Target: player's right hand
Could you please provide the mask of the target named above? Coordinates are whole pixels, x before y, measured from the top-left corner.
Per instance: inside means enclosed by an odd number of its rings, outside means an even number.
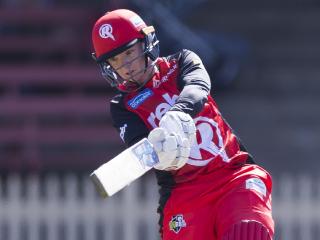
[[[194,121],[190,115],[186,113],[179,111],[167,111],[161,119],[159,123],[159,127],[164,128],[167,132],[172,133],[173,133],[178,137],[183,138],[181,139],[186,138],[189,140],[191,146],[195,141],[196,143],[196,127]]]
[[[148,140],[152,143],[154,148],[158,155],[159,159],[159,163],[153,167],[159,170],[164,170],[168,171],[173,170],[177,170],[185,165],[189,157],[191,148],[189,140],[186,138],[181,138],[174,134],[170,134],[163,128],[158,127],[154,129],[150,132],[148,136]]]

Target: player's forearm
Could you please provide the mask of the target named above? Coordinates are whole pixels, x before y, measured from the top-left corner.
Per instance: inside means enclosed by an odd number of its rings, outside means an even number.
[[[181,111],[187,113],[192,117],[196,116],[202,109],[204,105],[207,100],[207,97],[209,93],[209,90],[202,87],[198,85],[195,85],[191,84],[193,85],[188,85],[184,87],[176,102],[170,110],[177,111]]]
[[[201,59],[194,53],[188,50],[183,50],[181,53],[179,62],[180,72],[181,75],[178,79],[178,85],[181,92],[178,99],[174,105],[171,110],[180,111],[187,113],[193,117],[197,115],[202,109],[205,103],[210,92],[211,86],[211,81],[208,73],[202,63]]]

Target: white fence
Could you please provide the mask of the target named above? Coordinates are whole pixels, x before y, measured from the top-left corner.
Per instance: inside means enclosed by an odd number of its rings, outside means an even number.
[[[33,176],[23,179],[18,176],[10,176],[2,188],[0,199],[0,240],[95,240],[108,239],[122,240],[147,239],[154,240],[158,239],[157,216],[155,209],[157,202],[157,191],[154,178],[146,176],[148,181],[140,181],[133,184],[120,193],[106,200],[102,200],[97,194],[91,182],[89,181],[88,176],[84,176],[80,179],[75,176],[68,176],[63,179],[53,176],[43,179]]]
[[[273,212],[277,227],[277,239],[290,240],[320,240],[320,183],[319,178],[313,178],[307,175],[293,176],[295,175],[284,175],[278,179],[274,179],[273,208]]]
[[[106,200],[101,200],[87,176],[78,177],[71,175],[61,178],[54,176],[42,177],[33,176],[23,177],[12,175],[0,185],[0,240],[100,240],[105,239],[110,240],[114,239],[119,240],[154,240],[159,239],[157,222],[158,218],[156,212],[158,192],[153,175],[147,175],[141,180],[134,183],[118,194]],[[319,229],[320,223],[320,180],[318,183],[307,176],[296,177],[292,176],[286,176],[274,180],[273,210],[277,226],[276,239],[295,240],[313,240],[320,239]]]

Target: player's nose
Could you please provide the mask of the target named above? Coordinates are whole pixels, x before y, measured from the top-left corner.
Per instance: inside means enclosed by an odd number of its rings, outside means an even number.
[[[123,66],[124,70],[126,74],[127,75],[131,75],[134,71],[134,69],[132,67],[132,61],[126,61],[124,65]]]
[[[126,72],[127,77],[128,76],[132,76],[133,75],[135,71],[134,70],[130,70]]]

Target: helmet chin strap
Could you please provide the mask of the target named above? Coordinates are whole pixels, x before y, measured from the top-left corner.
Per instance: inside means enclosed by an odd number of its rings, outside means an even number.
[[[148,65],[148,57],[145,53],[145,69],[144,73],[146,73]]]

